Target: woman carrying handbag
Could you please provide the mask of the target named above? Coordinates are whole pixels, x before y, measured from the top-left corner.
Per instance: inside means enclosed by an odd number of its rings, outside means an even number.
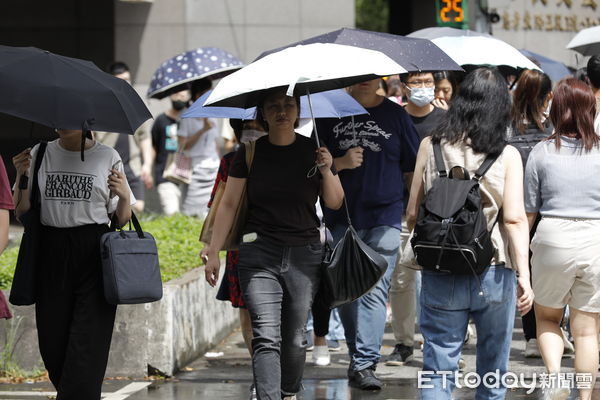
[[[121,160],[116,150],[89,139],[84,139],[85,162],[80,159],[82,131],[58,130],[59,139],[48,143],[37,176],[38,188],[32,188],[33,179],[29,179],[28,189],[20,190],[19,185],[23,175],[31,176],[39,145],[25,150],[12,159],[18,175],[14,196],[17,218],[30,209],[30,191],[39,189],[41,233],[39,261],[36,270],[36,319],[40,351],[51,381],[56,388],[59,400],[100,400],[104,374],[107,365],[116,307],[106,302],[103,289],[100,247],[100,237],[108,231],[111,214],[115,213],[119,224],[123,225],[131,218],[131,206],[135,201],[124,174]]]
[[[233,223],[235,212],[247,184],[248,212],[239,253],[238,271],[244,299],[252,318],[253,338],[253,361],[254,381],[258,398],[264,400],[295,399],[295,394],[300,390],[305,358],[304,328],[313,298],[320,281],[322,254],[315,204],[319,194],[327,207],[338,210],[343,200],[343,192],[339,179],[331,170],[332,158],[326,147],[317,148],[312,140],[295,133],[299,112],[299,99],[286,96],[285,89],[272,89],[263,96],[257,107],[257,117],[269,134],[257,140],[253,160],[249,169],[246,164],[246,146],[242,145],[232,165],[223,198],[217,213],[211,242],[201,253],[206,258],[206,279],[211,286],[215,286],[219,275],[220,263],[218,254]],[[319,173],[311,174],[316,161]]]

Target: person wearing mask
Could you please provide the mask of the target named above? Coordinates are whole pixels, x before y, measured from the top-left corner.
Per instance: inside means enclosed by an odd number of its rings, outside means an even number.
[[[102,383],[107,364],[116,310],[116,305],[107,304],[104,296],[100,247],[101,236],[108,231],[111,218],[121,227],[131,219],[131,206],[136,201],[127,183],[120,157],[114,149],[87,138],[82,151],[82,131],[57,129],[59,139],[48,143],[37,175],[40,194],[40,213],[41,231],[39,255],[40,264],[36,273],[36,295],[35,312],[40,352],[51,381],[55,387],[61,400],[100,400]],[[39,145],[29,148],[12,158],[18,175],[13,197],[18,219],[30,208],[33,169]],[[19,185],[23,175],[28,175],[28,189],[22,190]],[[81,161],[81,151],[85,153],[85,162]]]
[[[181,195],[181,189],[178,184],[168,181],[162,177],[170,154],[174,154],[178,149],[178,124],[180,116],[189,103],[190,96],[188,90],[184,90],[170,95],[171,107],[166,111],[158,116],[155,120],[151,130],[153,149],[154,180],[157,186],[157,190],[160,200],[162,212],[167,215],[172,215],[180,211]]]
[[[144,211],[145,205],[145,189],[151,189],[155,183],[152,174],[152,161],[153,155],[152,142],[150,134],[151,124],[149,120],[137,129],[133,135],[124,135],[116,133],[104,132],[94,132],[94,138],[101,143],[116,149],[123,161],[125,173],[130,187],[137,201],[133,208],[136,213],[140,213]],[[130,69],[126,63],[118,61],[109,65],[107,72],[116,77],[124,80],[130,84],[132,83]]]
[[[532,150],[527,163],[525,177],[525,205],[530,227],[534,225],[538,215],[542,216],[531,244],[532,279],[535,296],[535,314],[537,326],[537,340],[547,371],[554,376],[553,384],[545,393],[545,399],[566,399],[570,393],[570,389],[556,385],[563,353],[563,340],[560,324],[565,306],[569,305],[571,330],[575,345],[575,369],[577,373],[587,374],[592,377],[590,389],[579,388],[579,395],[582,400],[590,400],[594,386],[599,365],[598,350],[598,335],[600,308],[600,242],[597,237],[600,232],[600,183],[597,178],[597,172],[600,167],[600,137],[594,133],[593,122],[595,114],[596,101],[590,87],[577,79],[567,78],[559,82],[555,89],[550,114],[550,118],[555,129],[549,139],[541,142]]]
[[[552,133],[553,128],[546,111],[552,98],[552,84],[550,79],[545,73],[535,70],[526,70],[521,73],[516,85],[516,89],[512,93],[513,100],[512,105],[512,135],[507,142],[517,148],[521,155],[524,167],[526,166],[528,157],[531,151],[536,144],[545,139]],[[540,356],[536,338],[535,312],[533,308],[522,317],[523,332],[526,340],[525,357],[532,358]],[[536,223],[530,231],[530,238],[535,234]],[[571,344],[565,339],[566,343]]]
[[[182,206],[182,213],[189,216],[205,217],[207,213],[207,206],[213,185],[219,166],[219,139],[220,135],[215,118],[185,118],[180,121],[178,132],[178,144],[186,156],[191,158],[193,171],[191,181],[187,187]],[[212,87],[212,80],[205,78],[192,82],[191,87],[192,102],[196,100]]]
[[[237,265],[239,257],[239,251],[233,250],[226,253],[226,266],[223,277],[216,296],[218,300],[231,302],[232,307],[239,309],[239,314],[242,336],[251,357],[252,355],[252,329],[250,315],[244,301],[240,285]],[[245,121],[238,119],[230,119],[229,122],[233,130],[236,139],[238,143],[247,143],[253,141],[266,134],[261,126],[255,120]],[[220,165],[208,205],[210,209],[220,182],[227,182],[228,175],[236,152],[232,151],[224,155],[220,161]],[[256,389],[252,384],[250,400],[256,400]]]
[[[392,313],[392,326],[396,342],[393,352],[387,356],[385,363],[391,366],[401,366],[412,360],[414,341],[416,313],[417,309],[416,294],[420,285],[420,274],[413,266],[400,262],[402,253],[408,244],[410,235],[405,222],[402,224],[401,243],[390,285],[389,297]],[[403,87],[407,98],[407,102],[404,108],[408,113],[421,140],[431,134],[443,117],[446,111],[433,105],[435,90],[434,77],[432,72],[407,73],[401,76]],[[408,200],[408,188],[405,190],[405,207]]]
[[[451,99],[454,93],[456,93],[458,86],[456,72],[450,71],[439,71],[432,73],[435,81],[435,98],[432,104],[436,107],[446,110],[448,110]]]
[[[382,383],[375,373],[379,360],[386,319],[389,286],[400,244],[400,236],[403,212],[404,187],[411,180],[419,138],[410,117],[403,107],[377,94],[379,78],[351,86],[350,93],[370,114],[338,119],[322,119],[316,122],[324,144],[331,150],[346,196],[348,211],[354,227],[362,240],[386,259],[388,266],[385,274],[374,289],[353,302],[338,308],[345,332],[346,340],[351,361],[348,370],[349,384],[364,390],[378,390],[382,388]],[[339,241],[348,227],[345,211],[324,210],[325,223],[332,233],[334,244]]]
[[[515,304],[521,315],[529,310],[534,302],[530,284],[528,262],[528,229],[523,200],[523,171],[519,153],[514,147],[505,145],[504,135],[508,125],[510,113],[510,100],[505,80],[496,69],[480,68],[467,75],[449,110],[431,137],[422,141],[418,153],[407,212],[407,223],[410,230],[414,228],[422,199],[438,176],[432,145],[433,141],[440,143],[447,170],[455,166],[463,166],[472,177],[489,154],[498,157],[480,181],[479,185],[484,213],[495,250],[490,264],[481,275],[457,275],[446,272],[422,270],[420,327],[424,338],[423,371],[456,371],[470,316],[474,319],[477,331],[477,374],[482,378],[489,372],[499,371],[500,376],[507,372],[514,320]],[[421,389],[421,398],[425,400],[451,399],[455,384],[454,375],[444,376],[434,373],[426,375],[432,387]],[[499,388],[488,385],[477,386],[475,399],[503,399],[507,389],[499,382]]]
[[[320,281],[323,252],[315,204],[319,195],[327,208],[337,209],[342,205],[344,193],[339,178],[332,169],[333,159],[326,147],[317,148],[313,139],[302,136],[295,132],[300,110],[299,98],[286,96],[285,89],[276,88],[266,91],[257,104],[257,118],[269,134],[255,141],[253,160],[249,168],[246,163],[247,145],[241,145],[231,167],[224,194],[217,211],[211,243],[202,250],[201,255],[206,258],[206,280],[212,287],[217,283],[220,267],[219,252],[231,227],[245,186],[247,190],[248,213],[239,250],[238,271],[243,298],[250,312],[253,334],[252,344],[254,383],[260,400],[294,400],[300,389],[306,355],[304,331],[309,310]]]

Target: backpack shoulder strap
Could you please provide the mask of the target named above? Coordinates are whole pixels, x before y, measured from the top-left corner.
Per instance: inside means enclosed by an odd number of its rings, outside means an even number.
[[[497,159],[502,152],[498,153],[500,154],[494,155],[490,155],[488,154],[486,158],[477,170],[474,175],[472,179],[479,181],[485,174]]]
[[[245,144],[245,155],[248,174],[249,175],[252,166],[256,148],[256,141],[252,141]]]
[[[447,177],[447,172],[445,168],[445,165],[442,153],[441,146],[440,142],[438,141],[435,142],[432,140],[435,161],[438,172],[439,177]]]

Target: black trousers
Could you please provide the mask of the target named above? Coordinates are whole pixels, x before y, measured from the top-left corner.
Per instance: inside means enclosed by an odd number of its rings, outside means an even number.
[[[329,308],[327,296],[328,290],[324,281],[324,279],[322,279],[311,308],[311,310],[313,317],[313,324],[314,334],[319,337],[323,337],[327,335],[329,331],[329,322],[331,311]]]
[[[41,261],[38,270],[36,317],[40,352],[51,381],[57,390],[59,400],[99,400],[101,396],[101,388],[107,364],[116,310],[116,305],[110,305],[105,301],[103,291],[100,251],[100,236],[109,230],[106,225],[87,225],[73,228],[60,228],[44,227],[42,236]]]
[[[532,307],[530,311],[526,314],[522,316],[522,326],[524,334],[526,341],[529,341],[531,339],[535,339],[537,335],[536,328],[537,330],[534,307]],[[538,225],[541,220],[539,213],[530,232],[530,243],[535,233]],[[531,261],[532,253],[530,249],[529,254],[529,262],[530,282],[531,280],[531,269],[532,271]]]

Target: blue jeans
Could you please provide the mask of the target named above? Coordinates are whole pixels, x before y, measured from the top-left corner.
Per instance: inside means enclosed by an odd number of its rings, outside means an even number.
[[[343,324],[350,358],[350,370],[357,371],[376,365],[381,357],[380,351],[384,333],[386,317],[386,307],[391,277],[393,272],[400,243],[400,229],[388,226],[378,226],[373,228],[358,230],[358,236],[368,245],[386,259],[388,266],[386,272],[375,288],[352,303],[339,307],[339,314]],[[343,237],[347,227],[343,225],[336,225],[331,229],[335,244]]]
[[[481,287],[474,275],[454,275],[422,270],[422,276],[420,328],[425,340],[423,352],[423,371],[450,371],[454,373],[443,380],[442,374],[427,374],[423,376],[432,380],[423,383],[434,387],[421,389],[421,398],[425,400],[436,400],[451,399],[451,394],[455,385],[454,376],[460,356],[470,315],[475,322],[477,333],[477,351],[476,372],[482,379],[487,372],[499,371],[500,376],[507,371],[512,333],[515,315],[516,293],[516,279],[514,270],[498,266],[490,266],[480,275]],[[498,388],[488,388],[481,383],[476,390],[476,399],[504,399],[506,388],[500,384]]]
[[[258,398],[262,400],[281,400],[282,396],[295,394],[300,390],[306,355],[305,327],[308,313],[320,281],[322,256],[322,246],[319,242],[303,246],[289,247],[276,244],[259,237],[255,242],[240,244],[238,271],[245,303],[250,314],[253,332],[252,344],[254,381]]]

